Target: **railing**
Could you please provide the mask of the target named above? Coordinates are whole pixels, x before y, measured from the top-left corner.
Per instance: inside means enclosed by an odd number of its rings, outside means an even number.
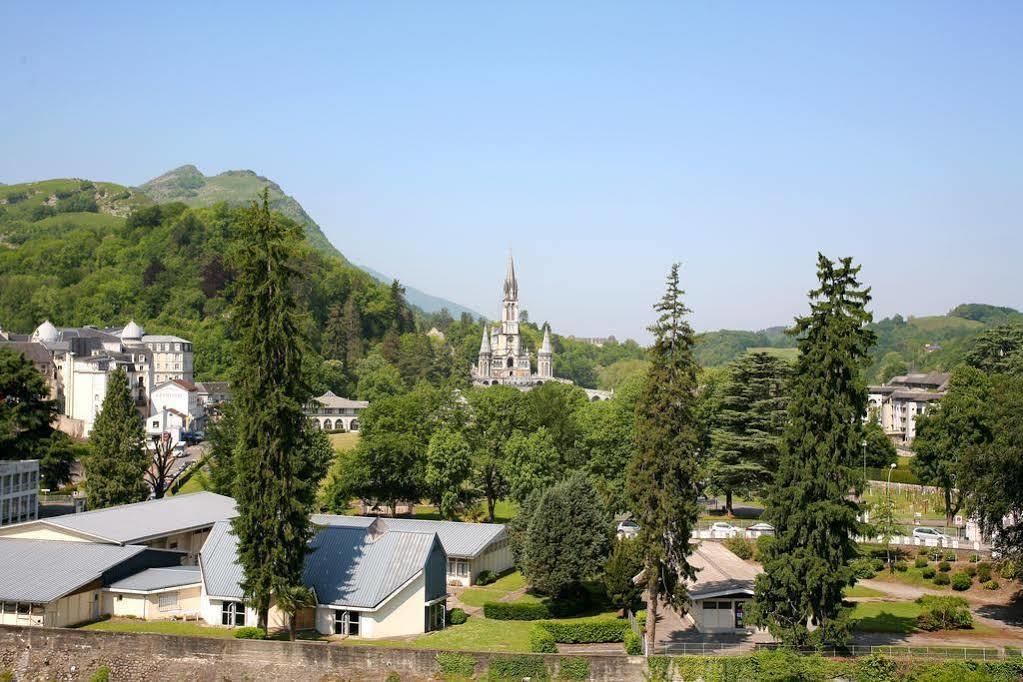
[[[1003,649],[991,647],[915,646],[887,645],[852,645],[845,647],[834,647],[795,649],[787,649],[803,655],[820,655],[833,658],[842,657],[859,657],[873,655],[907,658],[975,660],[983,661],[1000,660],[1019,657],[1023,653],[1018,647],[1007,647]],[[675,642],[655,645],[654,650],[657,655],[728,656],[752,655],[758,651],[781,649],[779,644],[743,642]]]

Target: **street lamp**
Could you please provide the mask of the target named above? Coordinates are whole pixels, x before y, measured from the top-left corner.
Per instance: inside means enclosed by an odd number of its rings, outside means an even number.
[[[891,475],[897,466],[896,463],[891,463],[887,474],[886,483],[886,498],[885,502],[886,516],[890,519],[894,519],[894,509],[892,509],[890,498],[890,481]],[[893,569],[890,552],[890,540],[886,547],[886,551],[889,570]],[[888,533],[891,533],[891,528],[894,524],[890,520],[885,522],[889,524]]]

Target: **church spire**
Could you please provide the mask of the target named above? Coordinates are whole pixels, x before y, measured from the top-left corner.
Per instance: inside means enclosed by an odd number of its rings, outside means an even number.
[[[550,335],[550,329],[549,325],[545,325],[543,338],[539,352],[541,353],[552,354]]]
[[[517,300],[518,296],[518,288],[515,274],[513,258],[510,251],[504,287],[505,300]]]
[[[485,354],[489,355],[492,351],[490,341],[490,336],[488,328],[486,324],[484,324],[482,337],[480,349],[480,355]]]

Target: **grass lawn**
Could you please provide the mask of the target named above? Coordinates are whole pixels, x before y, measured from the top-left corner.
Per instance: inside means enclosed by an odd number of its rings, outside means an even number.
[[[194,621],[146,621],[131,619],[111,619],[85,625],[80,629],[125,632],[149,633],[226,638],[232,638],[234,630],[229,628],[213,627]]]
[[[360,437],[358,432],[346,432],[344,433],[329,433],[328,437],[335,450],[344,451],[354,449],[358,443]]]
[[[459,598],[462,602],[468,605],[481,607],[485,602],[497,601],[511,592],[524,587],[526,583],[520,572],[516,571],[504,576],[487,586],[477,586],[469,588],[462,593]],[[540,602],[541,598],[530,594],[526,594],[514,601],[518,603],[535,603]]]
[[[860,602],[855,604],[851,617],[853,629],[862,632],[896,633],[907,634],[916,631],[916,617],[920,614],[921,606],[912,601],[906,602]]]
[[[843,594],[846,597],[881,597],[885,596],[885,593],[874,589],[859,585],[855,585],[844,589]]]
[[[510,500],[500,500],[495,505],[495,523],[507,523],[518,514],[517,504]],[[417,504],[413,513],[414,518],[433,520],[439,520],[440,516],[433,505],[425,504]],[[486,505],[483,501],[476,508],[457,520],[471,522],[489,522],[486,513]]]
[[[179,495],[203,491],[206,490],[206,478],[202,471],[196,471],[174,494]]]

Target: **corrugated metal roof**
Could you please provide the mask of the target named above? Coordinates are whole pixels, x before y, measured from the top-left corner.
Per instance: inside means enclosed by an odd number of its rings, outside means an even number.
[[[704,541],[697,545],[688,560],[694,568],[698,569],[695,581],[691,582],[687,587],[691,599],[700,599],[708,596],[742,592],[752,593],[756,576],[763,571],[758,567],[744,561],[718,542]]]
[[[150,591],[196,584],[201,581],[199,566],[176,566],[163,568],[149,568],[109,585],[109,590]]]
[[[101,577],[104,572],[146,550],[143,546],[131,545],[125,546],[71,541],[0,538],[0,600],[46,603],[65,595]]]
[[[358,526],[333,526],[322,529],[312,539],[303,574],[303,582],[315,591],[318,603],[359,608],[373,608],[423,570],[437,537],[435,533],[388,529],[372,541],[366,524]],[[239,584],[243,577],[242,567],[237,563],[237,541],[227,521],[215,525],[200,553],[200,563],[207,593],[213,597],[244,598]]]
[[[418,532],[433,532],[437,534],[448,556],[474,558],[479,554],[492,542],[506,536],[505,524],[473,523],[420,519],[385,518],[388,527],[394,530],[404,530]],[[313,514],[312,519],[313,523],[326,526],[338,526],[367,527],[375,517],[345,516],[339,515]]]
[[[123,544],[137,543],[176,532],[210,525],[218,521],[236,516],[235,502],[232,498],[205,491],[74,514],[68,514],[4,527],[5,530],[25,527],[29,524],[38,524],[65,529],[101,540]]]

